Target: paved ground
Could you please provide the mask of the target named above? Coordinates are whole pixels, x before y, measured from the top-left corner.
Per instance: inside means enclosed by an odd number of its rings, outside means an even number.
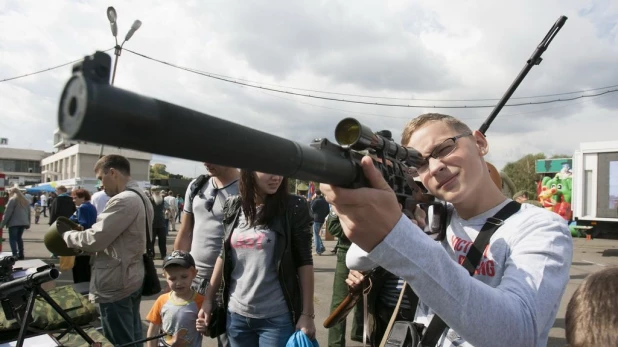
[[[564,335],[564,317],[568,301],[577,287],[587,275],[611,265],[618,265],[618,240],[602,240],[598,239],[587,241],[583,239],[574,239],[575,249],[570,279],[558,313],[554,327],[551,331],[548,346],[566,346]],[[315,302],[317,335],[320,346],[327,346],[327,330],[322,327],[322,323],[329,313],[333,277],[336,258],[327,251],[324,256],[314,256],[315,276]],[[49,253],[45,248],[42,242],[43,236],[47,229],[47,219],[42,217],[41,224],[33,225],[31,229],[25,232],[24,236],[26,255],[28,259],[37,258],[56,263],[56,260],[49,259]],[[144,297],[141,306],[142,317],[146,316],[156,297]],[[57,281],[57,285],[72,284],[72,275],[69,271],[61,274]],[[2,236],[7,240],[2,243],[2,251],[10,251],[6,230]],[[168,244],[171,250],[175,234],[173,231],[168,238]],[[334,241],[325,241],[326,250],[332,249],[335,243]],[[204,346],[214,346],[212,339],[204,342]],[[347,346],[362,346],[362,344],[349,342]],[[162,262],[158,259],[155,264],[160,268]]]

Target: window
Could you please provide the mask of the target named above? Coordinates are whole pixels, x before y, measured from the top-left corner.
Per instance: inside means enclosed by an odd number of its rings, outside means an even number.
[[[7,159],[0,159],[0,170],[7,172],[15,172],[15,160]]]
[[[584,189],[583,193],[584,198],[583,215],[586,216],[591,216],[593,211],[592,209],[593,199],[593,190],[592,188],[593,174],[592,170],[586,170],[584,178]]]
[[[40,162],[37,161],[27,160],[0,159],[0,171],[11,172],[37,173],[41,172]]]

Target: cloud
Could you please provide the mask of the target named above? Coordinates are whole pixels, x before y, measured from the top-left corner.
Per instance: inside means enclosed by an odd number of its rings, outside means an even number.
[[[219,81],[151,61],[124,51],[117,66],[116,86],[306,144],[319,136],[334,140],[334,126],[344,117],[354,117],[374,130],[389,129],[397,142],[408,119],[427,111],[452,114],[478,128],[492,109],[450,109],[430,107],[448,105],[494,105],[498,100],[470,101],[430,101],[438,99],[496,99],[501,97],[556,19],[563,14],[569,18],[544,55],[542,64],[534,66],[509,103],[547,100],[579,94],[530,99],[514,99],[524,96],[558,93],[618,84],[617,6],[614,0],[578,1],[459,2],[428,0],[411,1],[398,0],[386,2],[356,1],[250,3],[237,1],[183,2],[143,1],[111,3],[118,12],[119,38],[123,38],[134,19],[140,19],[144,24],[124,47],[171,63],[291,91],[353,100],[429,106],[425,108],[382,107],[329,101],[263,91]],[[70,1],[47,2],[6,1],[0,7],[0,50],[0,79],[30,72],[70,61],[114,46],[105,12],[110,3],[102,1],[78,2]],[[615,140],[618,93],[560,103],[503,108],[487,132],[492,148],[489,159],[499,167],[530,152],[572,153],[583,140]],[[0,136],[8,137],[12,146],[51,150],[50,143],[55,128],[58,99],[72,69],[67,67],[0,84]],[[155,156],[153,162],[164,162],[171,172],[192,176],[203,172],[202,164],[175,158]],[[135,135],[173,144],[186,142],[184,133],[174,133],[164,127],[152,133]],[[287,87],[386,97],[381,99],[303,91]],[[198,139],[205,145],[218,146],[205,137]]]

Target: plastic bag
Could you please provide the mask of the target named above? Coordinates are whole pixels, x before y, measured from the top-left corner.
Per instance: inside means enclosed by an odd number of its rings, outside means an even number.
[[[319,347],[319,345],[316,339],[310,340],[301,330],[297,330],[290,338],[286,344],[286,347]]]

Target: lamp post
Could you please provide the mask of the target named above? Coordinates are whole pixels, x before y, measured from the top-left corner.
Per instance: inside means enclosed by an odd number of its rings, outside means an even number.
[[[139,28],[141,27],[142,23],[140,20],[135,20],[131,27],[127,33],[123,41],[119,46],[117,36],[118,31],[118,27],[116,22],[117,18],[117,14],[115,8],[111,6],[106,11],[112,33],[115,39],[116,44],[114,48],[114,52],[115,56],[114,65],[112,76],[111,85],[114,85],[115,78],[118,61],[119,57],[121,54],[124,43],[130,40],[130,39]],[[104,145],[101,145],[99,157],[101,158],[103,154]]]

